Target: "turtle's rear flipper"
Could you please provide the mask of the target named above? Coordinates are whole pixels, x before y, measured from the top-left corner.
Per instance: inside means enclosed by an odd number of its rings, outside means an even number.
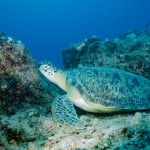
[[[52,105],[52,114],[54,118],[54,120],[60,124],[73,125],[85,126],[85,125],[78,117],[75,110],[73,105],[72,102],[68,99],[66,95],[62,95],[64,96],[60,96],[55,99]]]

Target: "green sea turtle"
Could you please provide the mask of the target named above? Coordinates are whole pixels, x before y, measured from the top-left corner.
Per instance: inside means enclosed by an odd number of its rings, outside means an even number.
[[[82,123],[79,119],[73,106],[74,105],[86,111],[96,113],[110,113],[132,111],[141,110],[150,108],[150,80],[134,74],[128,72],[113,68],[101,67],[85,67],[71,70],[64,72],[51,65],[42,64],[39,69],[42,74],[49,80],[57,85],[67,93],[66,95],[60,96],[55,99],[52,105],[52,113],[55,120],[60,123],[65,123],[73,125]]]

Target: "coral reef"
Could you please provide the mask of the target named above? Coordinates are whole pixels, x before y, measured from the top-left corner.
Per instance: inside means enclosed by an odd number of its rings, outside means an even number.
[[[7,148],[11,148],[21,146],[26,148],[27,144],[28,143],[32,142],[36,142],[45,143],[44,141],[46,141],[48,136],[55,133],[53,132],[56,130],[52,131],[50,130],[52,125],[47,123],[48,129],[44,126],[45,120],[46,120],[45,117],[41,117],[44,116],[49,115],[50,117],[50,110],[48,108],[46,109],[42,107],[34,107],[36,108],[24,109],[18,112],[14,115],[8,116],[1,116],[0,121],[1,125],[0,126],[1,132],[0,142]],[[48,132],[48,130],[50,131],[52,132]]]
[[[63,60],[63,62],[65,69],[69,69],[74,68],[86,66],[105,66],[110,67],[117,68],[137,74],[142,76],[148,79],[150,79],[150,30],[134,30],[132,31],[127,33],[113,40],[105,39],[107,40],[101,40],[100,38],[96,37],[95,36],[89,39],[86,39],[76,44],[75,44],[68,48],[63,50],[62,54]]]
[[[106,115],[87,113],[75,107],[81,120],[85,122],[88,125],[83,129],[70,126],[63,126],[54,121],[51,115],[51,103],[56,96],[65,93],[53,84],[47,81],[37,70],[37,66],[38,66],[31,56],[29,52],[21,42],[15,40],[10,37],[6,37],[3,33],[0,33],[0,150],[65,150],[108,150],[141,149],[146,150],[150,149],[150,111],[148,110],[144,112],[137,112],[129,114]],[[118,68],[136,73],[150,79],[150,31],[138,31],[136,30],[123,35],[119,39],[102,41],[97,36],[90,39],[87,39],[63,51],[63,60],[65,68],[68,69],[86,66],[109,66]]]
[[[70,128],[62,129],[58,130],[58,134],[55,135],[54,138],[49,138],[49,142],[44,146],[48,146],[49,143],[49,147],[51,150],[62,149],[78,149],[93,150],[98,149],[96,150],[115,149],[121,150],[128,149],[147,149],[150,144],[150,126],[148,122],[150,121],[150,115],[146,113],[142,113],[138,112],[134,115],[118,115],[101,117],[92,115],[81,116],[81,119],[88,122],[88,126],[87,128],[82,130],[74,129],[68,129]]]
[[[31,56],[29,50],[25,47],[21,41],[18,41],[10,37],[6,37],[4,33],[1,32],[0,35],[0,149],[9,149],[10,146],[14,147],[15,145],[15,150],[20,143],[28,143],[31,141],[35,141],[39,139],[39,138],[44,140],[47,134],[39,128],[42,116],[50,115],[50,109],[51,103],[55,97],[61,94],[65,94],[58,87],[49,82],[45,80],[42,75],[38,73],[38,66]]]
[[[41,87],[39,78],[37,74],[37,69],[35,63],[35,62],[30,55],[29,51],[24,46],[21,41],[17,41],[13,39],[10,37],[5,37],[3,33],[0,33],[0,94],[0,110],[6,113],[13,113],[19,108],[28,106],[33,104],[34,103],[39,103],[41,99],[40,95],[43,95],[39,92],[41,91]]]
[[[42,114],[39,113],[40,109],[30,109],[19,112],[15,115],[1,119],[1,128],[3,129],[3,133],[1,133],[0,148],[5,145],[5,148],[17,150],[29,150],[31,149],[36,150],[40,149],[41,150],[65,150],[63,149],[72,150],[82,150],[80,149],[89,150],[109,150],[116,149],[120,150],[129,149],[139,149],[148,150],[150,143],[150,116],[149,112],[137,112],[134,114],[127,114],[108,116],[95,115],[91,114],[81,115],[80,119],[86,122],[89,125],[83,129],[79,129],[74,127],[62,126],[57,125],[57,123],[53,120],[51,116],[40,116],[44,115],[44,111]]]

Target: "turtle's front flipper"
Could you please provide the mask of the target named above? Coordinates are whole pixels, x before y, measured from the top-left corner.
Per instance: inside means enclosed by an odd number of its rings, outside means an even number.
[[[68,99],[66,95],[62,95],[64,96],[60,96],[55,99],[52,105],[52,114],[54,118],[57,122],[61,124],[72,125],[77,125],[81,126],[79,125],[83,126],[85,125],[78,117],[75,110],[73,105],[71,101]]]

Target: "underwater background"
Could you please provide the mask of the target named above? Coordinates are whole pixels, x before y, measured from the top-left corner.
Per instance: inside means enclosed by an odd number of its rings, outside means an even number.
[[[24,1],[16,0],[0,0],[0,29],[4,32],[9,36],[15,37],[17,39],[22,41],[26,46],[31,51],[32,55],[37,61],[50,60],[57,66],[63,68],[62,64],[61,51],[68,46],[73,43],[81,41],[85,38],[89,38],[94,35],[99,36],[104,39],[113,39],[130,30],[143,28],[150,20],[150,0],[43,0],[28,0]]]
[[[150,52],[150,0],[42,0],[0,0],[0,150],[150,150]],[[77,88],[85,97],[88,92],[98,97],[97,102],[103,104],[101,97],[103,95],[105,99],[111,100],[116,108],[120,108],[119,103],[114,102],[121,99],[122,108],[136,108],[137,110],[130,113],[106,114],[98,114],[87,112],[71,104],[74,114],[77,113],[76,117],[86,124],[82,129],[75,124],[71,126],[67,124],[68,120],[64,104],[60,101],[56,103],[58,99],[64,97],[65,91],[45,78],[39,70],[39,66],[45,61],[51,65],[50,60],[56,66],[68,72],[74,78],[74,72],[81,75],[83,71],[83,79],[89,79],[84,83],[80,75],[75,77],[79,80],[70,80],[67,75],[67,83]],[[94,68],[101,70],[99,67],[110,67],[120,69],[120,74],[115,73],[110,76],[107,73],[109,80],[108,84],[111,89],[104,89],[104,94],[100,94],[100,90],[102,91],[107,83],[100,84],[99,77],[96,71],[86,74],[83,70],[88,66],[89,72]],[[65,121],[61,123],[53,116],[58,105],[61,109],[61,118],[64,114]],[[64,78],[58,76],[58,80],[63,86]],[[115,85],[120,82],[120,91],[118,91],[118,86],[113,90],[113,85]],[[77,86],[75,86],[76,81],[80,81]],[[121,84],[125,77],[125,84]],[[125,90],[127,86],[132,90]],[[130,76],[125,76],[122,74],[130,74]],[[126,96],[123,100],[121,96]],[[116,95],[119,97],[112,98]],[[58,69],[54,68],[54,72]],[[103,81],[107,81],[105,77]],[[110,98],[106,98],[109,94]]]

